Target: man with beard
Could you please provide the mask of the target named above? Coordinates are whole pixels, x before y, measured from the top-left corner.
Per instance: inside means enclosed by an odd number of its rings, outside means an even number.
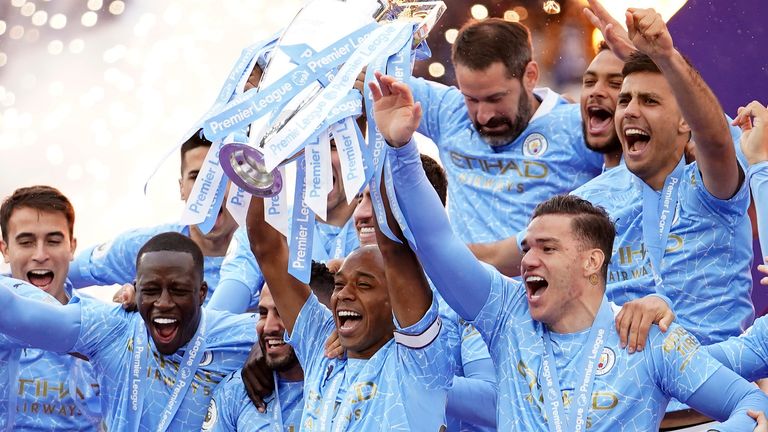
[[[292,346],[284,342],[285,328],[268,286],[262,288],[258,306],[259,318],[256,329],[260,341],[252,349],[247,365],[259,359],[263,360],[265,366],[274,372],[268,377],[273,380],[276,390],[263,399],[267,409],[261,413],[251,401],[246,391],[243,374],[245,369],[233,372],[221,382],[214,392],[203,427],[203,431],[219,432],[232,431],[239,431],[243,432],[269,430],[290,431],[299,430],[303,406],[303,392],[304,374]],[[324,264],[313,262],[310,286],[322,304],[329,307],[333,288],[333,275]]]
[[[613,224],[605,211],[580,198],[566,195],[551,198],[536,206],[524,238],[523,283],[502,276],[492,267],[480,264],[454,232],[421,168],[416,145],[412,138],[420,120],[421,106],[413,101],[408,85],[377,73],[380,89],[374,83],[372,87],[377,123],[389,146],[387,158],[391,164],[396,197],[413,236],[417,257],[445,300],[464,318],[475,324],[488,344],[499,378],[498,429],[506,431],[575,431],[656,430],[669,397],[676,397],[725,422],[720,430],[742,431],[754,429],[755,423],[746,413],[747,409],[763,410],[768,404],[768,398],[754,386],[728,370],[701,349],[695,338],[674,323],[665,336],[655,327],[651,329],[649,348],[634,356],[619,347],[619,335],[613,325],[615,309],[605,295],[605,284],[615,234]],[[645,24],[650,13],[646,10],[632,10],[634,25]],[[657,29],[643,25],[637,32],[651,40]]]
[[[0,302],[7,308],[0,318],[0,332],[30,346],[55,352],[74,352],[87,356],[98,374],[107,430],[124,431],[144,431],[155,430],[186,431],[200,429],[214,386],[227,374],[241,367],[257,337],[255,333],[255,317],[251,315],[235,315],[201,308],[208,288],[203,278],[203,254],[195,242],[180,233],[170,232],[152,237],[139,251],[136,260],[136,290],[139,314],[127,312],[120,306],[75,298],[66,305],[56,305],[28,299],[16,294],[15,279],[0,279]]]
[[[448,174],[450,215],[460,237],[466,242],[491,242],[515,235],[526,226],[526,217],[537,203],[553,195],[569,192],[600,173],[602,164],[602,156],[584,148],[578,105],[568,103],[557,94],[547,88],[535,89],[539,75],[538,64],[533,60],[529,30],[523,25],[498,19],[489,19],[464,25],[453,46],[452,59],[459,88],[443,86],[420,79],[409,80],[415,98],[426,110],[418,131],[432,139],[440,149],[440,157]]]
[[[29,431],[64,431],[68,430],[97,431],[101,419],[98,381],[91,365],[87,362],[64,353],[56,353],[30,348],[0,335],[0,372],[9,375],[7,379],[0,378],[0,430]],[[33,186],[18,189],[0,205],[0,230],[2,234],[0,248],[6,263],[10,264],[11,276],[35,286],[26,290],[26,295],[38,299],[65,304],[71,303],[72,289],[65,277],[76,246],[76,240],[73,235],[75,214],[72,204],[60,191],[48,186]]]
[[[622,155],[621,145],[615,127],[613,118],[616,107],[616,102],[623,79],[621,71],[623,63],[609,48],[603,41],[598,47],[598,52],[584,73],[582,83],[580,102],[581,124],[585,144],[588,149],[603,155],[603,171],[619,166]],[[468,245],[477,258],[496,267],[499,271],[508,276],[518,276],[520,272],[520,263],[522,256],[518,239],[522,239],[524,231],[504,239],[490,243],[475,243]]]

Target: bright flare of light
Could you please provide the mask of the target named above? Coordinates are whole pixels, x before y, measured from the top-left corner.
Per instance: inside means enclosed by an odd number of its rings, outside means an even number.
[[[10,29],[9,36],[12,39],[17,39],[17,40],[22,38],[24,34],[24,30],[23,26],[19,25],[15,25]]]
[[[60,40],[53,40],[49,43],[47,48],[49,53],[53,55],[57,55],[61,53],[63,50],[63,42]]]
[[[84,48],[85,44],[84,40],[82,39],[76,38],[78,39],[73,39],[69,44],[69,51],[74,54],[78,54],[82,52]]]
[[[455,41],[458,35],[458,30],[454,28],[450,29],[448,29],[445,33],[445,37],[448,43],[453,44]]]
[[[489,13],[487,7],[483,5],[479,4],[476,4],[471,7],[470,11],[473,18],[480,20],[487,18]]]
[[[12,6],[20,8],[26,3],[26,0],[11,0],[11,2]]]
[[[54,29],[62,29],[66,26],[67,22],[67,18],[65,15],[58,13],[60,14],[55,14],[50,18],[49,25]]]
[[[120,0],[118,0],[113,2],[109,4],[108,11],[114,15],[119,15],[123,13],[125,9],[125,3]]]
[[[628,7],[639,8],[653,8],[661,15],[665,22],[669,20],[676,13],[687,3],[687,0],[611,0],[613,1],[601,2],[610,15],[619,22],[622,26],[626,28],[626,20],[625,13]]]
[[[88,9],[92,11],[96,11],[102,8],[103,4],[103,0],[88,0],[87,5]]]
[[[38,10],[32,15],[31,22],[34,24],[32,25],[41,26],[45,25],[48,19],[48,14],[46,11],[42,10]]]
[[[96,24],[98,19],[98,15],[94,12],[92,11],[88,11],[83,14],[81,18],[81,24],[85,27],[92,27]]]
[[[512,10],[518,14],[520,18],[521,21],[527,19],[529,14],[526,8],[522,6],[517,6],[512,9]]]
[[[22,16],[28,17],[31,16],[35,13],[36,7],[34,3],[26,3],[20,8],[20,12]]]
[[[503,18],[505,21],[512,22],[518,22],[520,21],[520,17],[518,13],[516,11],[512,10],[507,10],[504,14]]]
[[[596,48],[600,42],[604,40],[604,38],[601,31],[597,28],[593,30],[591,40],[592,40],[592,44],[591,46],[596,49]]]
[[[6,30],[7,26],[6,22],[4,20],[0,20],[0,35],[4,34]]]
[[[434,62],[429,65],[428,70],[430,74],[431,75],[436,78],[438,78],[444,76],[445,72],[445,66],[438,62]]]
[[[543,8],[546,13],[551,15],[558,14],[560,13],[561,9],[561,7],[559,3],[555,0],[548,0],[543,3]]]
[[[7,54],[0,52],[0,67],[2,67],[6,65],[7,63]]]

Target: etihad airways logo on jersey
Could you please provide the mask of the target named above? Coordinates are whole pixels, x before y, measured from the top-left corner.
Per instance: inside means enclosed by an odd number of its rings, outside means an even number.
[[[498,159],[478,158],[451,151],[450,158],[453,165],[460,169],[471,170],[480,170],[487,174],[502,175],[510,175],[515,174],[520,177],[535,179],[539,179],[546,178],[550,172],[548,166],[544,163],[536,161],[518,161],[507,159]]]

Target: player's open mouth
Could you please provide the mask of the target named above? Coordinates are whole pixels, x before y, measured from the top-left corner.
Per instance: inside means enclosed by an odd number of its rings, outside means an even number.
[[[599,135],[610,134],[611,130],[609,129],[613,128],[613,112],[597,105],[587,107],[588,121],[587,128],[589,135]]]
[[[361,244],[370,244],[376,242],[375,235],[375,228],[372,226],[365,225],[367,226],[359,226],[358,231],[360,239]]]
[[[175,337],[179,328],[179,323],[177,319],[171,318],[153,318],[152,321],[156,342],[166,344],[171,342]]]
[[[633,127],[629,127],[624,129],[624,135],[627,146],[627,153],[631,156],[635,156],[641,154],[647,147],[651,137],[649,133],[639,128]]]
[[[286,344],[284,340],[282,339],[272,338],[274,339],[266,339],[265,344],[267,352],[269,352],[282,349]]]
[[[338,310],[337,314],[339,326],[338,331],[340,336],[349,336],[359,326],[362,321],[362,315],[357,312],[349,310]]]
[[[54,278],[54,274],[51,270],[38,269],[27,271],[27,278],[30,283],[40,288],[44,288],[51,284]]]
[[[539,299],[541,295],[545,292],[548,286],[548,282],[542,277],[533,275],[534,276],[527,276],[525,279],[525,283],[528,294],[529,300],[534,301]]]

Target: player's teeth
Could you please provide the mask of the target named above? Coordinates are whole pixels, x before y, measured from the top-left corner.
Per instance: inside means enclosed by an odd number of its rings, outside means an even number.
[[[171,324],[176,323],[176,320],[175,319],[165,318],[155,318],[154,321],[155,323],[160,324]]]

